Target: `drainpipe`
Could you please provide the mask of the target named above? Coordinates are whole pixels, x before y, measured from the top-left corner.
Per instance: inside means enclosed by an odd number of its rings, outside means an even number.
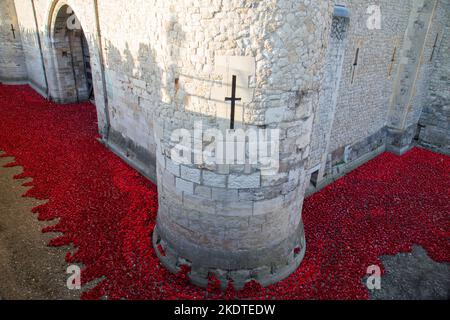
[[[103,140],[106,144],[109,140],[110,128],[110,123],[109,104],[107,91],[105,71],[105,68],[103,56],[102,37],[100,27],[100,22],[98,5],[98,1],[94,0],[94,8],[96,23],[97,34],[98,42],[100,65],[102,81],[103,88],[104,104],[104,108],[106,124],[106,130],[103,137]]]
[[[46,88],[46,97],[48,100],[49,96],[49,88],[46,70],[43,53],[41,42],[41,39],[39,31],[39,26],[38,26],[36,10],[34,0],[31,0],[31,1],[33,12],[35,22],[36,32],[38,43],[40,54],[42,67],[44,75],[45,82]]]

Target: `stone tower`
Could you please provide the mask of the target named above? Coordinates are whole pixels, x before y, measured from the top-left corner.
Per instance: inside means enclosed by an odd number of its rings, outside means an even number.
[[[96,1],[74,0],[0,0],[0,82],[27,82],[42,95],[60,102],[72,102],[76,93],[80,101],[86,98],[76,84],[92,83],[102,141],[119,157],[158,184],[159,214],[153,238],[156,251],[164,265],[176,273],[182,264],[191,266],[190,279],[197,284],[205,287],[213,273],[225,287],[231,279],[237,289],[253,278],[266,286],[288,276],[300,264],[305,252],[305,240],[301,215],[305,187],[314,192],[386,150],[401,154],[409,149],[415,136],[424,144],[433,143],[448,151],[448,57],[450,1],[441,0],[341,0],[337,6],[330,0],[158,0]],[[64,27],[70,6],[80,23],[86,41],[69,41]],[[75,43],[88,50],[70,50]],[[229,99],[236,101],[233,111]],[[416,127],[422,112],[421,126]],[[244,154],[243,162],[235,157]]]
[[[165,115],[155,120],[155,133],[157,144],[157,169],[159,200],[158,220],[153,239],[157,253],[165,266],[176,273],[183,264],[191,266],[190,278],[196,285],[207,286],[208,276],[214,274],[220,281],[224,288],[230,279],[238,289],[253,278],[264,286],[280,281],[294,271],[302,261],[305,251],[305,239],[301,213],[306,184],[305,164],[309,156],[309,147],[314,115],[319,103],[319,93],[324,74],[325,53],[328,46],[333,6],[331,1],[275,0],[271,1],[248,1],[249,8],[236,7],[230,3],[213,17],[218,35],[210,41],[199,41],[203,33],[202,20],[191,28],[192,37],[186,38],[187,46],[196,48],[197,52],[206,52],[210,46],[225,47],[223,56],[215,56],[214,63],[207,66],[214,76],[202,89],[210,93],[209,99],[190,100],[191,111],[179,112],[173,104],[163,105],[160,113]],[[205,160],[196,162],[197,157],[211,141],[204,137],[209,135],[194,132],[201,127],[205,131],[219,127],[224,135],[245,131],[270,134],[278,142],[271,147],[279,151],[279,157],[271,170],[255,164],[205,164]],[[183,163],[173,157],[177,141],[172,135],[180,128],[191,134],[184,148],[184,155],[188,154],[190,160]],[[236,106],[234,130],[230,130],[230,105],[223,100],[231,95],[233,74],[237,83],[236,95],[242,99]],[[180,65],[175,65],[176,73],[183,74],[189,73]],[[238,50],[236,43],[245,43],[246,50]],[[211,108],[222,111],[212,115],[207,112]],[[250,144],[256,141],[249,133]]]
[[[0,44],[1,42],[0,51],[0,81],[13,83],[26,81],[28,77],[26,68],[25,59],[22,47],[21,36],[19,29],[15,7],[13,0],[2,0],[0,3]]]

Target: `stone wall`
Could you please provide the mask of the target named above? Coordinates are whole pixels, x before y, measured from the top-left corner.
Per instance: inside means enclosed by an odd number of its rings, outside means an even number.
[[[367,23],[373,11],[369,9],[373,1],[339,1],[348,9],[350,17],[348,31],[348,37],[340,82],[334,93],[338,97],[335,109],[326,97],[330,97],[326,90],[320,96],[326,107],[321,107],[316,114],[314,124],[312,152],[309,165],[309,174],[314,185],[323,185],[354,168],[387,149],[397,153],[402,153],[409,149],[412,144],[423,105],[427,101],[429,80],[432,73],[430,57],[432,53],[435,39],[441,24],[448,19],[448,12],[442,9],[448,1],[421,0],[407,1],[379,1],[375,4],[380,8],[381,20],[380,29],[367,27]],[[337,76],[335,71],[327,74],[326,84]],[[444,129],[444,123],[441,110],[437,112],[441,118],[440,127]],[[327,63],[331,63],[336,68],[339,64],[331,60],[329,52]],[[323,133],[332,130],[328,137]]]
[[[75,24],[70,20],[73,13],[69,6],[62,6],[53,17],[53,23],[49,32],[53,49],[51,53],[56,72],[54,72],[58,86],[52,90],[51,96],[53,100],[59,103],[73,103],[88,100],[89,97],[85,62],[85,56],[83,53],[84,46],[88,45],[83,31],[79,29],[70,29],[67,27],[68,23]]]
[[[305,185],[305,164],[309,156],[309,147],[314,113],[319,101],[320,84],[323,79],[323,64],[329,37],[332,4],[327,1],[316,4],[304,0],[282,1],[142,1],[93,1],[70,0],[64,1],[34,0],[31,4],[16,0],[21,30],[28,35],[23,40],[30,82],[40,91],[55,100],[64,102],[63,98],[73,96],[68,90],[70,77],[67,67],[68,61],[61,58],[69,53],[58,38],[58,20],[67,4],[71,7],[79,20],[88,43],[92,61],[100,132],[106,144],[150,178],[157,176],[160,206],[156,241],[164,244],[167,251],[165,262],[169,268],[177,268],[181,262],[192,262],[192,281],[204,282],[209,271],[215,272],[224,282],[231,276],[239,286],[254,276],[267,284],[287,276],[302,260],[305,248],[303,229],[300,215]],[[277,175],[264,175],[258,165],[182,165],[171,158],[170,150],[175,146],[170,137],[177,128],[194,129],[195,121],[202,120],[205,128],[228,129],[230,121],[230,105],[224,102],[230,91],[231,76],[235,74],[238,80],[238,95],[243,98],[236,108],[236,129],[280,129],[280,169]],[[171,253],[176,262],[168,261]]]
[[[25,55],[28,75],[28,82],[42,95],[56,101],[64,101],[60,94],[66,90],[62,75],[67,72],[67,67],[59,64],[62,53],[57,47],[58,41],[54,36],[56,17],[62,8],[68,5],[72,8],[76,16],[80,20],[83,32],[87,40],[89,49],[95,95],[95,101],[98,117],[99,132],[105,137],[109,131],[107,104],[102,71],[100,39],[96,21],[96,11],[95,1],[75,0],[62,1],[46,0],[37,0],[29,1],[15,0],[15,5],[22,37],[22,41]]]
[[[442,26],[449,20],[448,1],[419,0],[375,1],[381,7],[381,30],[367,28],[372,0],[345,0],[338,2],[348,9],[349,17],[333,16],[333,1],[287,0],[151,0],[107,1],[85,0],[14,0],[29,83],[43,95],[61,103],[86,99],[79,46],[71,46],[84,34],[89,51],[100,134],[104,143],[131,165],[158,184],[159,204],[158,222],[153,241],[158,255],[170,270],[176,272],[183,263],[192,266],[191,281],[205,286],[209,274],[214,273],[224,285],[232,279],[238,288],[252,278],[266,285],[281,280],[299,265],[305,252],[305,238],[300,214],[310,174],[317,173],[316,179],[335,177],[362,163],[389,145],[402,150],[410,144],[423,105],[421,141],[445,144],[448,138],[448,56],[448,25]],[[218,142],[207,131],[211,129],[220,129],[223,137],[239,133],[247,134],[249,141],[243,143],[245,155],[260,137],[251,136],[252,132],[275,134],[279,143],[271,146],[279,158],[277,163],[211,163],[197,157]],[[21,62],[20,43],[14,42],[2,22],[1,44],[9,56],[16,51]],[[236,106],[234,130],[230,130],[231,116],[230,104],[224,98],[230,97],[232,76],[236,75],[238,101]],[[181,153],[191,161],[181,162],[173,152],[180,143],[173,135],[181,129],[191,135]],[[66,12],[69,6],[81,24],[82,32],[74,33],[65,30],[64,21],[73,14]],[[0,9],[0,17],[15,17],[7,0]],[[20,65],[1,69],[10,78],[21,74]],[[437,33],[443,35],[438,46],[434,46]],[[217,147],[210,154],[211,158],[221,152]],[[204,130],[197,136],[195,129]]]
[[[336,54],[329,52],[327,62],[330,66],[325,84],[339,78],[337,85],[331,90],[320,93],[323,104],[316,114],[313,126],[313,150],[308,169],[308,178],[312,183],[310,193],[342,174],[350,170],[383,151],[387,141],[386,126],[390,101],[400,58],[400,52],[404,42],[404,36],[410,16],[411,4],[410,0],[396,1],[379,1],[375,4],[381,9],[381,25],[374,28],[367,26],[373,11],[367,10],[374,5],[373,1],[350,0],[336,2],[347,9],[349,16],[345,42],[341,44],[343,55],[342,61],[336,61]],[[331,97],[335,104],[331,103]]]
[[[404,38],[404,43],[400,55],[400,63],[398,68],[389,110],[387,122],[388,130],[388,135],[387,146],[388,150],[401,154],[410,148],[414,136],[416,132],[418,122],[424,101],[427,95],[427,86],[426,84],[429,80],[429,73],[431,65],[429,62],[429,57],[431,50],[431,46],[430,42],[433,29],[432,27],[436,17],[438,1],[432,0],[414,0],[412,3],[412,8]]]
[[[17,17],[13,0],[4,0],[0,2],[0,77],[0,81],[10,83],[27,81],[28,79],[24,56],[22,47],[21,36],[17,19]]]
[[[445,153],[450,154],[450,18],[450,1],[441,1],[437,10],[437,18],[434,27],[433,37],[430,37],[430,44],[431,52],[426,56],[433,65],[429,83],[429,94],[425,103],[424,103],[422,115],[419,124],[419,142],[425,146],[435,148],[440,151]]]
[[[329,153],[334,153],[337,149],[352,148],[356,144],[377,133],[385,127],[388,114],[388,107],[392,92],[393,85],[400,58],[400,52],[403,45],[403,39],[408,22],[411,8],[411,0],[390,1],[386,0],[374,2],[369,0],[355,0],[353,1],[344,1],[350,12],[350,22],[348,40],[338,101],[330,142]],[[381,12],[381,29],[369,29],[367,25],[370,15],[366,10],[373,4],[379,5]],[[358,48],[359,48],[357,66],[354,65]],[[338,162],[345,159],[332,159]]]
[[[327,158],[332,128],[334,120],[341,79],[343,63],[347,41],[347,36],[349,21],[349,14],[348,9],[341,7],[335,7],[335,11],[333,19],[330,37],[330,41],[326,58],[325,79],[323,83],[320,98],[319,108],[315,114],[315,118],[313,128],[311,146],[311,150],[308,167],[313,176],[313,183],[316,184],[321,180],[325,174]]]
[[[14,1],[18,18],[21,36],[22,36],[22,42],[25,58],[28,77],[28,81],[33,88],[46,97],[48,91],[44,69],[43,60],[41,54],[40,45],[42,45],[42,41],[39,41],[39,31],[36,26],[35,11],[33,9],[32,2],[24,1]],[[38,21],[45,18],[37,16]]]
[[[218,5],[216,14],[209,14],[207,8],[180,8],[180,24],[191,31],[185,32],[186,46],[175,50],[181,52],[179,70],[181,87],[178,92],[185,96],[185,104],[161,106],[161,116],[156,119],[159,198],[160,206],[155,245],[161,245],[165,254],[159,256],[171,270],[177,270],[180,264],[187,263],[192,267],[191,280],[200,285],[207,285],[208,274],[213,273],[220,279],[223,286],[231,279],[238,288],[251,279],[256,279],[265,285],[281,280],[294,270],[302,260],[305,250],[305,239],[300,215],[305,187],[305,164],[309,156],[313,114],[318,105],[320,85],[323,79],[323,63],[329,36],[332,6],[328,3],[313,3],[306,1],[247,1]],[[221,128],[225,136],[230,122],[229,106],[223,102],[229,92],[232,73],[238,75],[238,95],[243,97],[242,103],[238,104],[236,128],[244,130],[280,129],[280,160],[278,173],[266,175],[263,168],[253,165],[212,165],[180,164],[172,158],[170,150],[175,146],[170,137],[176,128],[193,129],[196,121],[201,121],[205,129]],[[195,146],[187,150],[195,156],[198,151]],[[193,10],[192,14],[185,14],[186,10]]]

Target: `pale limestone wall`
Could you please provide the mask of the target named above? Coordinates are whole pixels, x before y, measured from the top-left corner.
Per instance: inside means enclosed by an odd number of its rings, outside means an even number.
[[[27,32],[24,44],[30,82],[45,93],[47,84],[50,98],[63,102],[67,81],[67,69],[54,36],[55,22],[61,8],[69,4],[80,21],[91,51],[99,126],[106,143],[150,177],[157,171],[160,207],[158,226],[159,235],[174,259],[166,264],[175,268],[180,261],[190,260],[193,268],[192,278],[201,282],[206,278],[208,270],[216,272],[221,277],[233,277],[240,286],[253,275],[266,284],[279,280],[294,270],[303,257],[305,246],[300,213],[306,184],[304,165],[308,157],[314,111],[317,107],[330,28],[332,5],[328,0],[317,3],[302,0],[240,1],[99,1],[97,18],[94,0],[34,1],[38,30],[41,40],[47,80],[41,67],[33,9],[27,1],[16,0],[21,29]],[[224,98],[229,95],[232,74],[238,74],[238,96],[243,98],[236,108],[236,128],[280,128],[280,172],[273,176],[263,176],[258,166],[184,166],[173,162],[170,157],[172,131],[179,128],[193,129],[194,120],[204,120],[205,126],[225,129],[229,123],[229,104],[224,104]],[[104,84],[102,78],[101,59],[105,65]],[[95,26],[99,20],[100,30]],[[192,250],[185,250],[190,244]]]
[[[353,1],[342,1],[348,8],[350,12],[350,23],[347,50],[344,60],[343,72],[335,118],[332,131],[329,152],[330,153],[356,143],[382,130],[386,124],[388,113],[388,108],[404,36],[410,14],[411,0],[390,1],[386,0],[374,2],[369,0],[355,0]],[[371,30],[367,28],[366,23],[369,16],[366,9],[373,4],[378,4],[381,8],[382,19],[380,30]],[[355,69],[354,79],[352,84],[353,66],[357,48],[360,48],[358,65]],[[391,62],[396,50],[394,63]]]
[[[450,154],[450,18],[450,1],[446,0],[440,2],[436,13],[436,17],[428,44],[429,50],[425,55],[425,58],[432,63],[432,68],[429,82],[427,84],[429,89],[427,98],[423,105],[423,111],[419,123],[420,129],[419,142],[426,146],[435,146],[441,151]]]
[[[433,47],[437,36],[441,37],[445,34],[444,30],[446,22],[450,19],[448,8],[450,3],[449,0],[439,0],[438,2],[430,1],[428,6],[430,11],[429,15],[430,19],[425,25],[426,29],[424,29],[425,33],[424,45],[421,49],[420,58],[420,66],[417,71],[417,79],[414,88],[413,95],[411,101],[411,107],[406,116],[405,127],[417,126],[423,107],[428,101],[430,90],[430,81],[435,75],[435,66],[433,63],[435,56],[431,56],[440,52],[438,51],[433,52]],[[444,64],[439,70],[447,70],[447,68]],[[417,43],[417,37],[413,40]]]
[[[445,54],[439,51],[433,66],[444,65],[442,73],[430,74],[431,63],[425,63],[431,52],[435,35],[448,18],[448,11],[430,9],[431,0],[376,1],[382,8],[382,30],[369,30],[366,25],[370,0],[342,0],[351,12],[346,41],[342,42],[331,31],[331,21],[334,1],[282,0],[185,0],[118,1],[95,0],[15,0],[29,82],[40,92],[59,102],[73,102],[74,90],[64,39],[69,33],[55,34],[55,23],[66,5],[71,6],[80,22],[89,46],[100,134],[107,145],[144,174],[158,183],[159,204],[158,225],[154,240],[165,248],[164,264],[175,272],[182,263],[192,265],[191,280],[203,286],[210,271],[225,283],[231,277],[239,287],[252,277],[266,285],[287,276],[303,259],[305,241],[300,214],[311,168],[319,163],[321,174],[333,172],[327,167],[344,159],[351,162],[376,148],[386,145],[386,125],[402,118],[398,140],[404,140],[402,133],[408,128],[409,137],[427,100],[433,108],[428,123],[444,130],[445,113],[435,108],[437,101],[444,101],[442,110],[446,111],[445,101]],[[180,164],[173,160],[171,151],[176,143],[170,139],[176,129],[192,129],[200,119],[204,130],[218,127],[225,133],[230,123],[230,105],[223,100],[230,95],[231,75],[237,75],[239,102],[236,109],[236,129],[280,129],[279,172],[268,176],[260,165],[230,165]],[[396,83],[404,85],[405,74],[416,74],[417,82],[409,81],[405,88],[411,91],[411,109],[403,100],[390,109]],[[411,27],[417,19],[424,23],[419,35],[426,46],[406,47],[416,35]],[[426,27],[427,16],[436,16],[430,28]],[[359,51],[358,66],[352,70],[357,47]],[[198,154],[197,144],[188,153]],[[37,41],[40,35],[43,59]],[[427,82],[432,75],[429,97]],[[426,10],[418,10],[423,3],[427,4]],[[192,137],[194,143],[201,137]]]
[[[192,14],[184,14],[189,8],[180,8],[179,22],[191,33],[183,32],[186,44],[173,50],[180,53],[178,69],[181,86],[177,94],[184,97],[185,105],[166,100],[168,105],[163,105],[156,120],[159,198],[159,210],[156,243],[161,243],[165,251],[164,263],[176,269],[178,263],[188,260],[192,267],[191,280],[203,286],[209,272],[216,274],[224,285],[230,277],[238,287],[253,277],[265,285],[278,281],[292,272],[302,259],[305,247],[302,224],[300,215],[306,183],[304,166],[308,157],[314,110],[318,108],[320,85],[323,79],[323,66],[330,28],[332,4],[323,2],[315,4],[305,1],[239,1],[219,7],[219,12],[202,16],[203,8],[193,9]],[[195,165],[181,165],[169,157],[173,145],[169,138],[175,128],[193,128],[195,120],[203,119],[203,126],[226,128],[230,114],[221,110],[227,106],[222,101],[226,95],[217,94],[224,85],[229,94],[229,79],[223,75],[223,61],[214,59],[218,56],[232,56],[229,67],[241,76],[237,94],[244,97],[243,103],[239,105],[238,128],[255,129],[263,127],[280,128],[280,169],[277,174],[266,176],[258,166],[226,165],[213,166]],[[247,75],[248,82],[241,79]]]
[[[21,36],[19,28],[14,4],[14,0],[2,0],[0,3],[0,75],[0,81],[11,82],[19,82],[27,80],[27,73],[21,40]]]
[[[388,150],[401,153],[408,149],[412,142],[423,106],[428,96],[428,85],[431,74],[431,65],[430,58],[435,38],[441,23],[449,19],[448,14],[442,7],[446,1],[437,2],[433,0],[416,0],[412,1],[382,1],[375,3],[381,7],[381,30],[371,30],[365,25],[370,15],[366,11],[373,1],[343,1],[338,3],[345,5],[350,12],[350,27],[340,86],[337,91],[338,99],[336,111],[321,117],[321,112],[327,108],[321,108],[315,117],[313,137],[315,149],[310,160],[310,173],[319,168],[318,181],[324,174],[330,177],[338,175],[341,167],[351,167],[365,161],[383,151],[387,145]],[[333,119],[331,135],[328,140],[324,135],[327,116]],[[317,152],[321,145],[328,144],[327,152]],[[353,67],[357,48],[359,48],[358,65]],[[319,155],[323,162],[316,168]],[[326,95],[325,91],[321,96],[322,100]],[[439,7],[434,6],[439,2]]]
[[[339,95],[339,90],[341,79],[343,63],[347,42],[347,35],[349,20],[344,11],[344,16],[336,16],[340,13],[337,11],[333,19],[332,27],[326,59],[325,79],[322,85],[319,107],[315,114],[312,136],[311,147],[311,152],[309,160],[308,168],[313,177],[313,183],[317,185],[325,173],[327,158],[332,128],[336,111],[337,100]],[[340,10],[337,6],[335,10]]]
[[[83,30],[88,42],[93,73],[94,87],[98,117],[99,130],[102,135],[107,131],[104,91],[100,63],[99,42],[96,24],[94,0],[70,0],[66,1],[46,0],[34,0],[35,15],[33,11],[32,1],[15,0],[15,6],[18,13],[18,18],[20,27],[28,72],[28,77],[30,84],[42,94],[46,95],[55,100],[60,100],[60,92],[64,92],[63,83],[60,79],[60,74],[61,66],[58,65],[54,40],[52,33],[54,29],[55,18],[61,7],[68,5],[73,9],[81,23]],[[45,68],[42,67],[42,61],[37,39],[36,24],[36,20],[40,37]]]
[[[403,49],[400,54],[401,62],[397,71],[397,75],[388,115],[387,128],[388,128],[387,145],[388,150],[398,153],[402,153],[409,149],[417,130],[417,125],[423,105],[427,96],[430,67],[429,57],[431,52],[431,36],[433,32],[433,23],[436,18],[438,0],[413,0],[412,7],[407,29],[405,33]]]
[[[313,126],[312,152],[308,167],[312,182],[319,187],[341,173],[341,167],[351,167],[382,151],[386,143],[386,124],[393,85],[399,63],[404,36],[409,20],[411,5],[410,0],[398,1],[354,1],[335,1],[336,5],[343,5],[349,11],[349,23],[345,43],[332,46],[327,56],[329,68],[321,97],[321,107],[316,113]],[[370,30],[366,24],[370,16],[368,9],[373,4],[379,5],[381,10],[381,29]],[[333,49],[341,47],[344,55],[342,66],[338,68],[342,53]],[[353,67],[358,49],[358,65]],[[311,185],[310,193],[314,190]],[[330,86],[333,82],[337,85]]]
[[[426,89],[423,85],[423,81],[427,81],[425,57],[429,51],[429,34],[431,22],[434,17],[436,12],[435,7],[436,1],[432,0],[415,0],[413,4],[408,26],[405,35],[405,42],[401,54],[402,61],[399,67],[392,100],[389,111],[388,126],[395,129],[405,129],[411,124],[420,112],[414,104],[414,99],[420,101],[422,97],[426,95]]]
[[[46,95],[47,89],[43,67],[39,47],[36,27],[33,9],[31,5],[31,1],[26,1],[22,0],[20,1],[14,0],[22,38],[23,49],[25,56],[29,83],[39,92],[44,95]]]

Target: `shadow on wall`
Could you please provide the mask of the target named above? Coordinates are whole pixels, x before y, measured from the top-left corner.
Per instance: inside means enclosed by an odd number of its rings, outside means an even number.
[[[157,109],[161,104],[161,71],[155,61],[155,54],[149,44],[140,44],[138,56],[134,58],[127,43],[124,51],[119,50],[107,39],[104,54],[105,74],[107,99],[104,99],[102,78],[100,65],[91,60],[99,60],[98,39],[87,35],[87,40],[90,54],[93,79],[93,87],[99,127],[99,133],[103,136],[105,144],[136,169],[152,180],[156,182],[156,147],[153,129],[153,119],[158,113]],[[62,40],[67,40],[68,34],[56,41],[43,32],[39,34],[43,46],[42,53],[44,58],[42,59],[36,30],[21,29],[28,74],[28,84],[40,94],[49,99],[58,103],[70,103],[74,101],[76,83],[81,83],[80,78],[85,72],[79,69],[83,66],[80,60],[74,65],[71,48],[61,45]],[[45,79],[48,78],[48,88]]]
[[[22,44],[22,47],[25,59],[27,78],[23,80],[34,88],[38,93],[47,98],[47,87],[45,81],[44,65],[41,56],[41,51],[39,47],[39,42],[37,39],[37,34],[35,30],[21,28],[20,30],[20,36]],[[14,78],[14,76],[9,75],[5,75],[6,79]],[[42,38],[43,34],[40,34],[41,39]],[[19,31],[15,32],[19,33]]]
[[[154,119],[160,115],[159,109],[161,104],[161,72],[155,61],[155,53],[149,44],[140,43],[137,57],[133,56],[129,44],[125,43],[123,51],[114,46],[111,41],[105,39],[105,76],[110,126],[108,139],[105,144],[132,166],[154,182],[156,182],[156,141],[154,135]]]
[[[12,2],[3,0],[0,4],[0,81],[11,83],[22,83],[26,81],[27,75],[24,55],[18,26],[14,6]]]
[[[99,41],[96,35],[86,34],[92,63],[94,88],[100,133],[109,147],[139,171],[156,182],[156,166],[157,140],[154,133],[158,131],[156,123],[171,120],[170,130],[164,130],[159,138],[169,141],[172,128],[185,128],[190,130],[193,126],[192,119],[203,119],[211,127],[228,127],[231,110],[225,105],[225,113],[220,114],[213,103],[219,102],[224,104],[225,96],[219,101],[212,101],[208,94],[197,94],[199,86],[205,88],[205,93],[220,81],[202,79],[193,73],[189,74],[180,68],[181,61],[186,62],[186,57],[181,55],[187,47],[186,34],[180,28],[176,19],[173,15],[165,25],[161,38],[166,39],[161,50],[155,50],[150,42],[141,42],[135,51],[135,44],[128,41],[118,44],[109,39],[103,38],[104,49],[99,48]],[[24,46],[26,53],[30,84],[41,93],[49,91],[51,99],[55,99],[54,92],[65,92],[59,88],[68,84],[73,74],[69,50],[56,50],[54,46],[58,43],[42,30],[38,38],[36,30],[22,30]],[[99,63],[102,50],[105,72],[104,81]],[[237,129],[245,126],[243,119],[235,119]],[[44,59],[42,61],[37,38],[41,39]],[[170,142],[164,144],[166,149],[157,152],[168,154],[167,145],[174,146]],[[45,85],[44,74],[48,79],[48,89]],[[62,72],[66,73],[68,77],[57,76]],[[67,55],[67,59],[61,60],[63,54]],[[302,104],[295,104],[297,109]],[[245,104],[240,106],[246,108]]]

